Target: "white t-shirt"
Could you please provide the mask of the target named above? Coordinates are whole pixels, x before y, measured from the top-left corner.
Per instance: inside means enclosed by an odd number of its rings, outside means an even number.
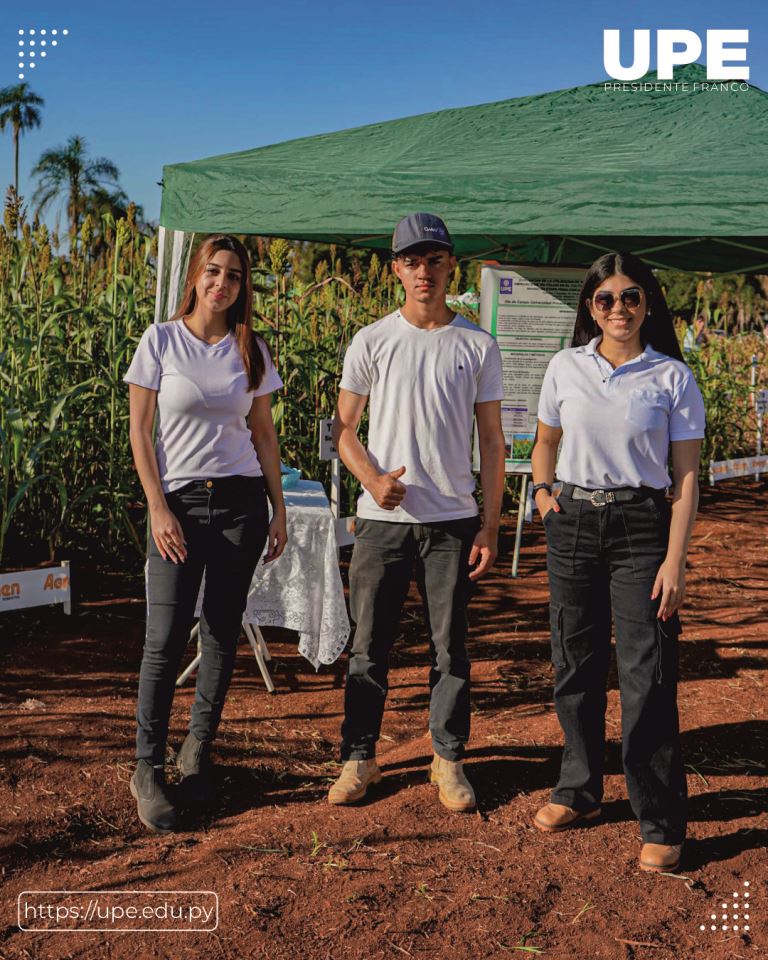
[[[495,338],[458,314],[449,325],[426,331],[410,323],[399,310],[356,332],[346,352],[340,388],[369,397],[368,455],[373,464],[384,473],[406,466],[406,473],[399,479],[406,487],[406,496],[395,510],[382,510],[367,490],[359,497],[357,513],[362,518],[393,522],[426,523],[476,516],[479,510],[472,494],[476,486],[471,467],[471,444],[474,404],[503,399],[501,357]]]
[[[625,486],[663,489],[671,484],[667,468],[670,441],[704,438],[705,410],[701,394],[690,369],[683,363],[646,346],[638,357],[614,369],[595,349],[602,338],[597,336],[587,345],[560,351],[549,363],[539,396],[538,417],[546,425],[563,428],[563,442],[557,466],[557,479],[591,489],[612,489]]]
[[[265,374],[259,388],[249,393],[247,376],[236,339],[231,332],[213,346],[196,337],[180,319],[150,326],[144,332],[123,381],[157,391],[158,422],[156,452],[162,487],[167,493],[193,480],[222,478],[232,476],[262,476],[262,471],[246,421],[254,397],[270,393],[283,386],[263,343],[259,341],[265,361]]]

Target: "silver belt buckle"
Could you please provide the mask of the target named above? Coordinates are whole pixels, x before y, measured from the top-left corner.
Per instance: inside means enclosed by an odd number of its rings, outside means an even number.
[[[596,490],[591,493],[589,500],[593,506],[600,507],[615,501],[615,495],[612,491]]]

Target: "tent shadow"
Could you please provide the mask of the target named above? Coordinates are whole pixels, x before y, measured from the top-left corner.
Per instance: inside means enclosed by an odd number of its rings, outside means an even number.
[[[741,820],[751,817],[756,817],[768,807],[768,789],[764,787],[752,790],[724,790],[701,794],[688,798],[689,822],[715,822]]]
[[[692,838],[686,841],[683,864],[684,870],[693,870],[700,869],[712,863],[725,861],[734,859],[744,852],[752,850],[764,850],[768,842],[768,829],[742,829],[732,833],[705,838]]]
[[[326,778],[285,774],[278,780],[267,781],[255,771],[244,765],[215,764],[212,771],[214,800],[210,810],[202,815],[185,817],[185,823],[189,829],[198,830],[202,825],[215,826],[217,821],[276,804],[303,803],[315,803],[323,799],[327,788]]]

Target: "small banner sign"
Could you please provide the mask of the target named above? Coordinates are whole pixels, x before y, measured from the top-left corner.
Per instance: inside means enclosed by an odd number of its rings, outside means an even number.
[[[710,484],[727,479],[749,476],[757,476],[764,473],[768,473],[768,455],[762,455],[721,461],[710,461]]]
[[[71,613],[70,562],[66,561],[60,566],[0,574],[0,612],[44,605],[63,604],[65,613]]]
[[[333,417],[319,420],[320,439],[319,448],[319,459],[324,460],[334,460],[339,459],[339,455],[333,440],[332,433]]]

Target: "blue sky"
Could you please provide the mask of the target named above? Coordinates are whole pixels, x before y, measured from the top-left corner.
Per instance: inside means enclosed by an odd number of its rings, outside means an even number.
[[[0,31],[0,87],[18,83],[18,29],[36,29],[38,55],[41,29],[70,30],[24,77],[45,101],[42,128],[23,136],[20,161],[22,194],[31,197],[30,170],[45,148],[62,145],[71,134],[83,135],[93,156],[106,156],[120,167],[122,186],[152,220],[159,216],[162,165],[444,108],[492,101],[605,80],[602,52],[603,28],[691,29],[703,36],[707,29],[750,29],[748,60],[752,82],[768,90],[768,5],[749,0],[629,3],[493,0],[472,4],[455,0],[390,0],[386,3],[344,0],[227,0],[218,3],[199,0],[137,0],[130,4],[29,1],[26,6],[5,4]],[[0,141],[0,184],[12,181],[12,140],[8,133]]]

